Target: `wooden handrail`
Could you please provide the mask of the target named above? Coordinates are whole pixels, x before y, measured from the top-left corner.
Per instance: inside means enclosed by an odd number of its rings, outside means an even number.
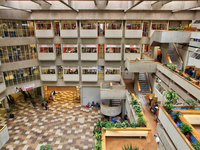
[[[138,91],[141,91],[139,80],[137,81]]]
[[[194,149],[193,147],[189,141],[184,135],[175,123],[166,111],[163,107],[164,106],[160,106],[160,107],[166,116],[172,124],[177,131],[183,139],[188,146],[189,146],[191,150],[195,150]]]
[[[177,53],[182,64],[183,64],[183,62],[178,50],[174,42],[173,44]]]
[[[149,88],[150,94],[152,90],[151,87],[149,77],[147,72],[146,71],[147,82],[148,81]]]
[[[172,64],[171,58],[170,58],[169,54],[166,54],[168,59],[169,63]]]

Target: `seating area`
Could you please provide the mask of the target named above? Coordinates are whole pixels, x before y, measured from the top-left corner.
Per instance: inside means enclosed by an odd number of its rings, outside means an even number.
[[[155,97],[155,94],[151,93],[147,93],[145,98],[147,105],[149,105],[150,110],[154,115],[155,113],[156,117],[158,116],[159,112],[159,106],[161,103],[161,101],[158,101],[158,97]]]

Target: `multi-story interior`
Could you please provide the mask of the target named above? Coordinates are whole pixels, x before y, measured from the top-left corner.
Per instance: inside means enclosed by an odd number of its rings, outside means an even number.
[[[149,109],[146,105],[144,96],[148,93],[154,93],[163,106],[165,101],[164,92],[169,90],[173,90],[178,93],[179,99],[178,103],[183,103],[189,98],[199,102],[200,98],[199,94],[200,90],[200,79],[195,77],[194,81],[187,81],[166,69],[162,64],[164,63],[176,65],[177,70],[185,71],[186,66],[194,66],[194,68],[200,68],[200,32],[200,6],[199,1],[194,0],[186,1],[176,1],[172,0],[168,1],[155,1],[141,0],[135,1],[93,0],[70,0],[66,1],[60,0],[1,0],[0,5],[0,48],[1,64],[0,69],[1,73],[0,82],[0,106],[1,118],[6,115],[6,110],[11,107],[8,95],[15,94],[20,86],[24,90],[36,89],[36,93],[40,93],[41,97],[49,99],[49,94],[53,91],[62,91],[64,96],[69,95],[78,98],[80,107],[85,107],[88,103],[93,101],[100,104],[102,110],[94,110],[95,113],[109,117],[118,116],[122,118],[126,115],[131,118],[126,105],[127,101],[127,93],[125,89],[134,93],[143,105],[143,110],[145,115]],[[10,120],[2,119],[0,123],[4,123],[8,125],[10,138],[3,148],[11,149],[13,146],[17,149],[36,149],[43,144],[49,144],[55,149],[93,149],[94,142],[89,137],[89,143],[86,142],[79,147],[75,147],[80,144],[78,141],[68,142],[68,146],[55,144],[60,142],[48,140],[42,143],[38,143],[34,146],[30,141],[23,146],[19,146],[18,136],[13,135],[15,120]],[[155,142],[152,144],[144,144],[146,149],[182,149],[170,137],[172,136],[162,121],[157,127],[158,131],[156,133],[156,122],[151,120],[147,119],[152,129],[149,135],[150,140]],[[15,118],[20,117],[19,114],[28,111],[24,104],[20,112],[15,114]],[[156,143],[153,136],[155,133],[160,134],[160,143]],[[120,105],[120,109],[112,112],[109,107],[111,104],[112,107]],[[49,105],[49,108],[55,109],[53,105]],[[190,145],[186,149],[192,149]],[[85,136],[83,132],[81,138]],[[164,139],[167,135],[168,140]],[[151,116],[150,119],[155,118]]]

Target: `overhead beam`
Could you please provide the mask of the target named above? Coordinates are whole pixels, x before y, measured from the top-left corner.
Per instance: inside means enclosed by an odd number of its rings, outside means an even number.
[[[77,12],[79,12],[79,10],[77,10],[72,7],[68,4],[62,0],[59,0],[60,2],[67,6],[71,9]]]
[[[42,0],[45,2],[50,5],[51,5],[53,4],[45,0]]]
[[[158,1],[151,3],[151,7],[152,6],[157,3],[161,1],[160,0],[156,0]]]
[[[164,1],[162,2],[162,6],[163,6],[168,3],[173,1],[171,0],[167,0],[169,1]]]
[[[98,1],[94,0],[95,6],[97,6],[97,2]]]
[[[29,0],[31,1],[41,6],[42,5],[38,2],[33,0]]]
[[[141,0],[139,1],[129,8],[123,11],[126,12],[130,10],[144,1],[145,0]]]
[[[0,6],[12,9],[17,10],[24,11],[30,13],[31,13],[31,9],[30,11],[28,10],[21,9],[9,6],[5,5],[0,5]]]
[[[195,8],[200,7],[200,5],[192,7],[186,9],[176,10],[172,11],[172,13],[181,12],[181,11],[185,11]]]

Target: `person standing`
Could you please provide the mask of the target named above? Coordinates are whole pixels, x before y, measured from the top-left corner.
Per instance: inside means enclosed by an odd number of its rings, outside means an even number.
[[[47,112],[47,103],[48,102],[44,101],[44,105]]]

